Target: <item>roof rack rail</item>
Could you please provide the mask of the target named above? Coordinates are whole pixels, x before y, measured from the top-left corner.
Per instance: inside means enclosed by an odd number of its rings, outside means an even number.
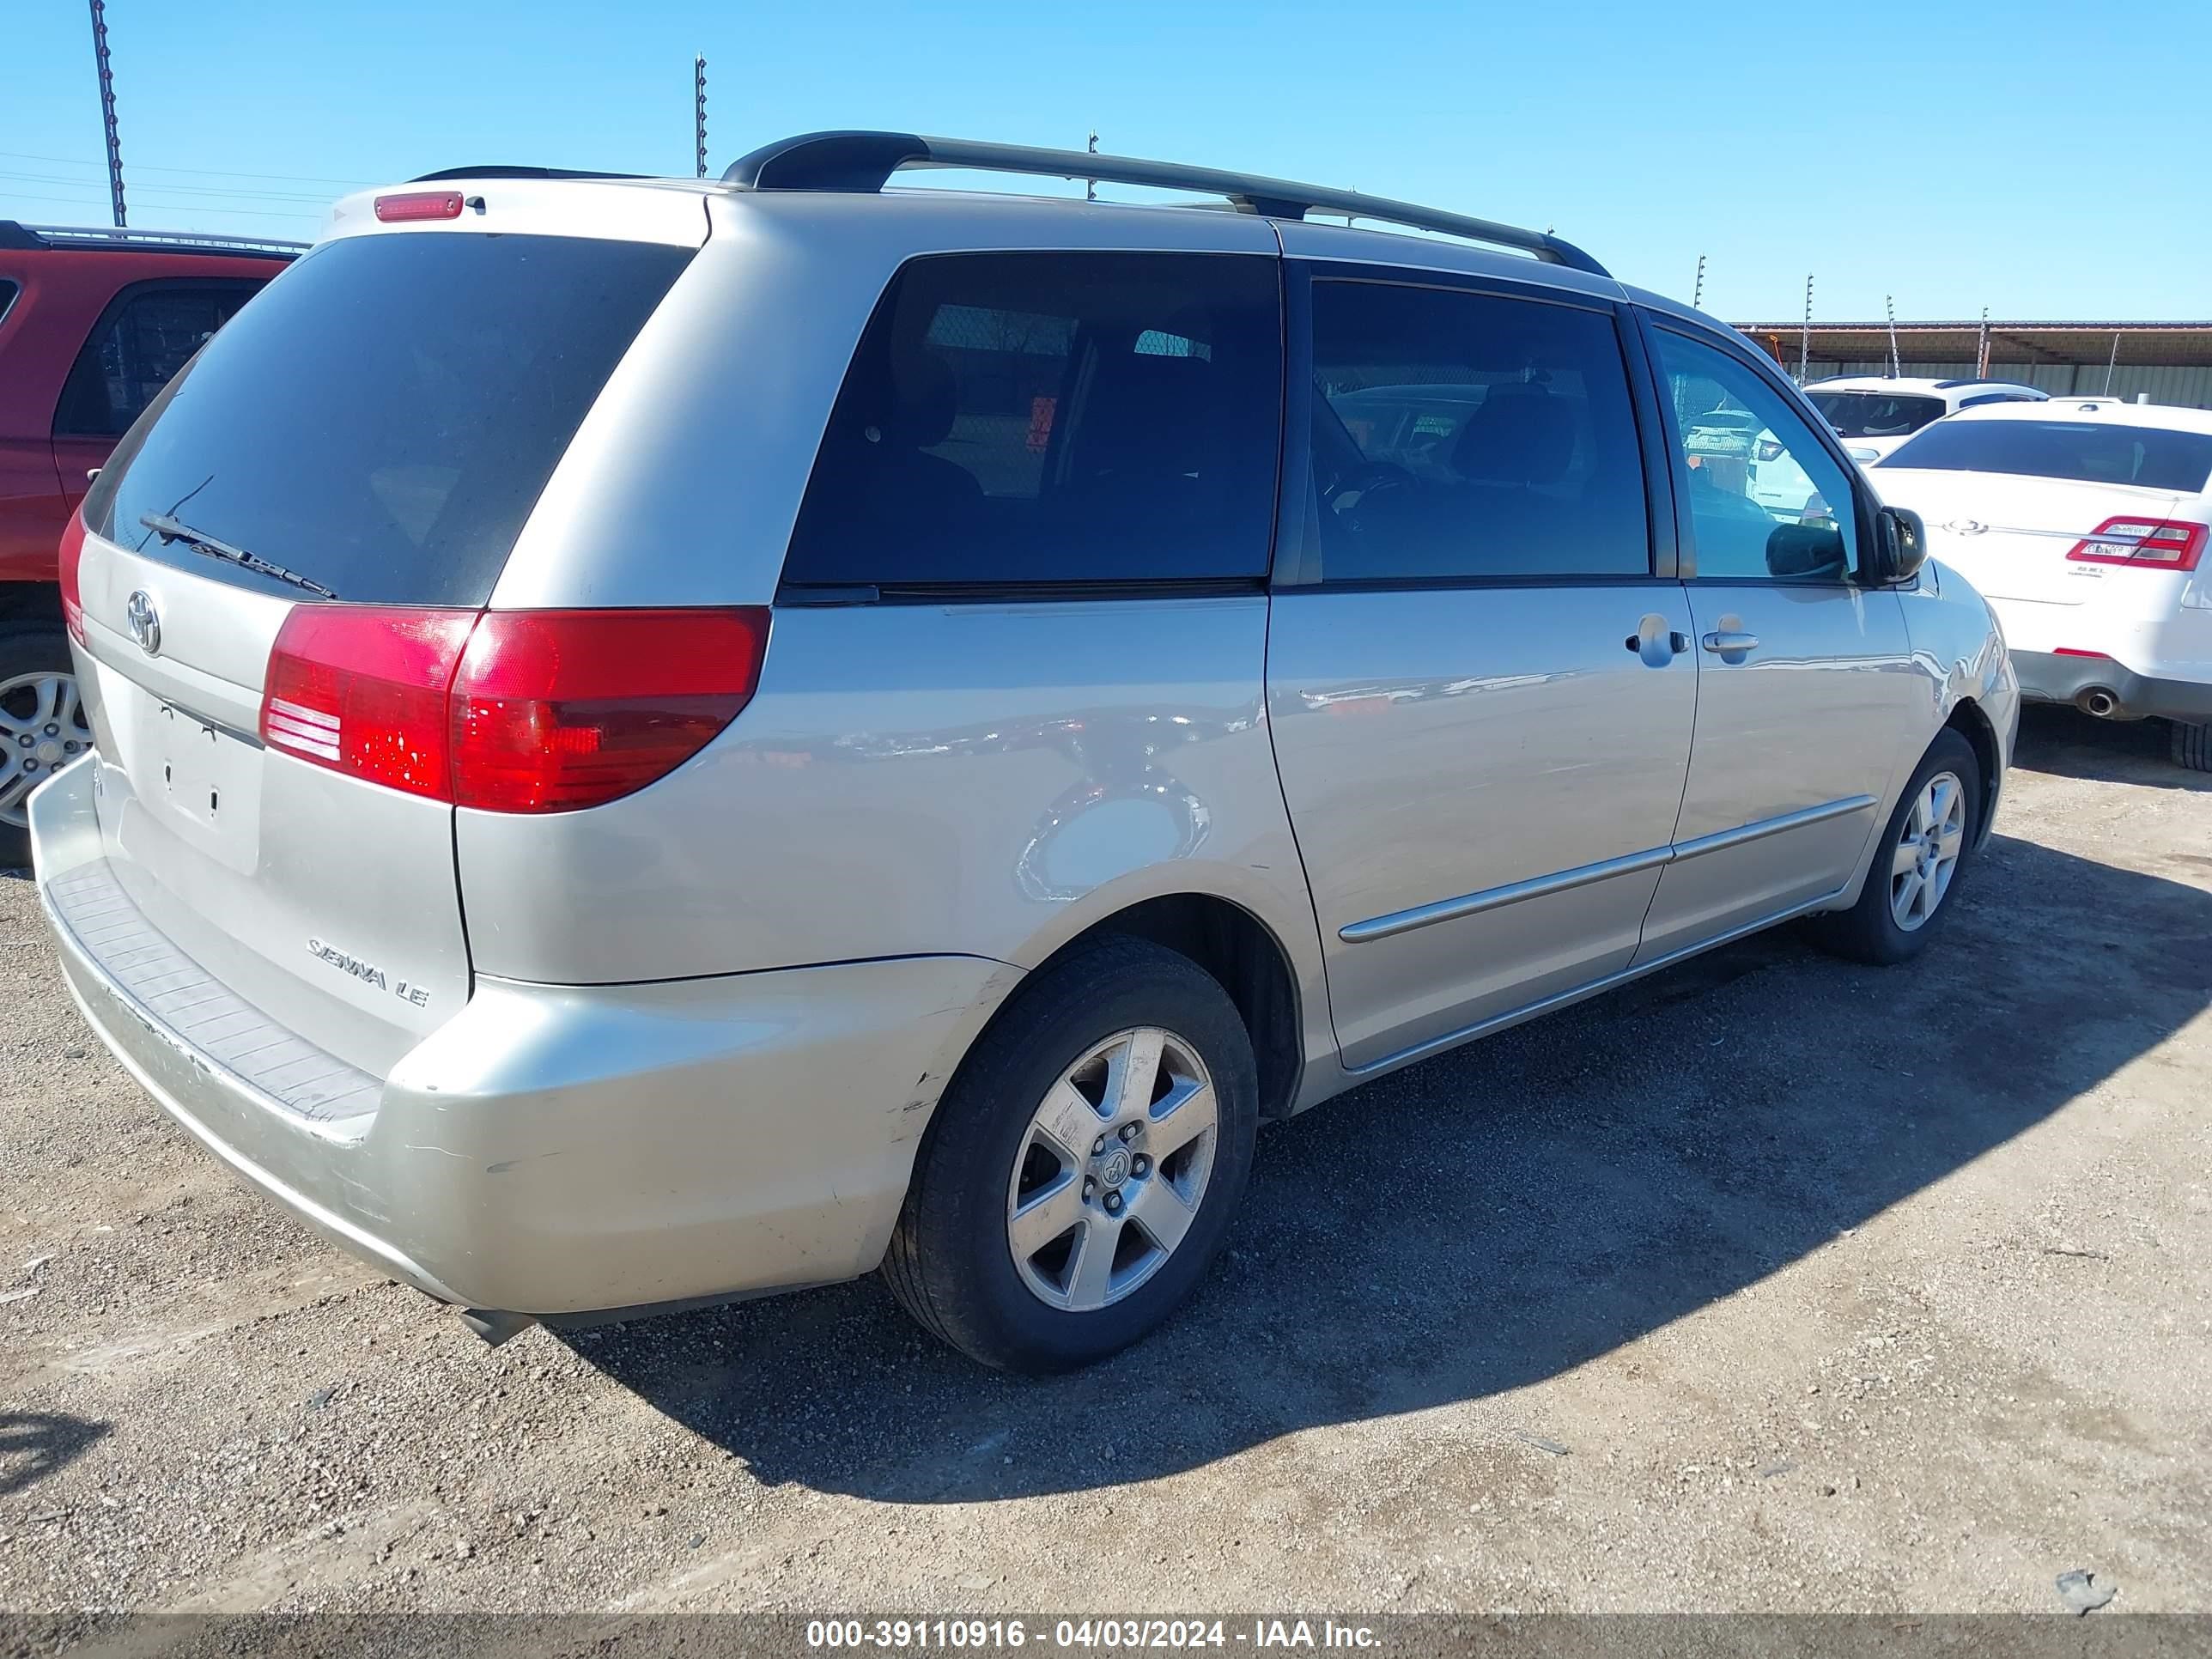
[[[294,256],[306,250],[309,243],[210,233],[158,231],[137,229],[52,226],[0,220],[0,247],[17,249],[66,247],[159,249],[183,252]]]
[[[436,182],[471,179],[629,179],[650,177],[653,175],[586,169],[575,170],[528,165],[490,165],[447,168],[419,175],[408,183]]]
[[[805,134],[761,147],[732,163],[722,175],[725,183],[756,190],[872,192],[881,189],[895,172],[908,167],[951,167],[1180,189],[1224,195],[1240,210],[1272,217],[1300,219],[1314,210],[1437,232],[1528,252],[1547,262],[1603,276],[1611,274],[1587,252],[1551,234],[1382,198],[1256,175],[1124,156],[890,132],[843,130]]]

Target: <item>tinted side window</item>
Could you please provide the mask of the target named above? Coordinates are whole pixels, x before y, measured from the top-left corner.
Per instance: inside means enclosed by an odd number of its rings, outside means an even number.
[[[199,348],[232,317],[253,291],[252,284],[210,285],[165,283],[141,288],[112,308],[81,349],[58,406],[54,431],[60,435],[119,436]]]
[[[1855,563],[1856,538],[1851,482],[1796,410],[1753,368],[1728,354],[1663,329],[1654,331],[1663,387],[1671,398],[1686,472],[1677,477],[1690,510],[1697,575],[1701,578],[1843,581]]]
[[[0,278],[0,321],[4,321],[20,289],[20,285],[11,279]]]
[[[1460,291],[1356,281],[1321,281],[1314,285],[1314,469],[1324,581],[1645,574],[1650,568],[1645,483],[1625,369],[1613,319],[1595,310]]]
[[[1261,578],[1267,569],[1274,513],[1281,384],[1279,274],[1275,260],[1255,256],[1066,252],[933,255],[903,266],[877,307],[840,392],[798,520],[783,578],[801,584],[921,585]]]

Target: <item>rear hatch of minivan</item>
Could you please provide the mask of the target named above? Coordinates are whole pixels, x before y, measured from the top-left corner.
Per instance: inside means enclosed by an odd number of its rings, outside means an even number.
[[[298,1042],[377,1077],[468,1000],[470,965],[453,853],[449,688],[526,519],[609,376],[684,270],[706,231],[695,198],[673,240],[589,235],[487,234],[463,222],[341,235],[316,247],[245,307],[149,408],[88,495],[64,591],[96,737],[96,806],[107,870],[140,933],[158,938]],[[477,705],[478,728],[535,717],[528,702]]]

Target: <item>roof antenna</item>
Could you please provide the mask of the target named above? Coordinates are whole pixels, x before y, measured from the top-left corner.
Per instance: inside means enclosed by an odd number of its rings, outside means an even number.
[[[2120,333],[2116,330],[2107,368],[2103,395],[2111,396],[2113,378],[2120,342]]]
[[[1098,149],[1099,135],[1094,127],[1089,131],[1085,153],[1096,154]],[[1094,202],[1097,199],[1096,194],[1096,180],[1086,179],[1085,183],[1085,202]]]
[[[1887,319],[1890,354],[1890,379],[1901,378],[1901,365],[1897,339],[1893,296],[1885,295],[1885,301]]]
[[[1975,376],[1979,379],[1989,379],[1991,343],[1989,319],[1989,307],[1985,305],[1982,309],[1978,336]]]
[[[1693,289],[1692,309],[1702,309],[1702,292],[1706,264],[1706,256],[1701,252],[1698,257],[1696,273]]]

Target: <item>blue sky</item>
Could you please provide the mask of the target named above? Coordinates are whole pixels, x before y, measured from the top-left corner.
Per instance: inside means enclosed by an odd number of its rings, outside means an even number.
[[[1892,293],[1900,318],[2133,319],[2212,316],[2212,214],[2203,205],[2212,100],[2193,90],[2212,56],[2212,4],[2193,0],[2090,6],[2046,0],[1859,0],[1848,6],[1474,5],[979,4],[948,10],[848,0],[806,4],[570,3],[109,0],[122,143],[134,224],[311,237],[319,204],[344,188],[465,162],[515,161],[630,171],[690,172],[691,53],[708,55],[713,167],[769,137],[822,127],[874,126],[1077,147],[1094,125],[1106,149],[1306,178],[1559,230],[1628,279],[1687,299],[1702,252],[1707,308],[1740,321],[1795,318],[1810,271],[1821,319],[1877,317]],[[82,0],[16,0],[0,30],[0,217],[104,223],[106,196],[88,23]]]

